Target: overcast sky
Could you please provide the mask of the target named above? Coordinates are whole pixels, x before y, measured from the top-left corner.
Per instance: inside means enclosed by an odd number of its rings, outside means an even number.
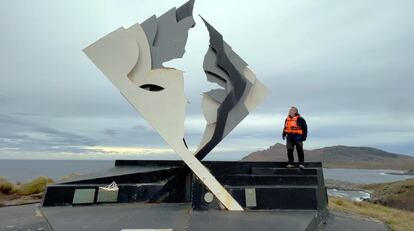
[[[213,152],[208,158],[237,159],[257,149],[263,149],[281,141],[283,121],[290,106],[295,104],[309,124],[309,134],[305,147],[311,149],[334,145],[367,146],[379,148],[392,152],[414,155],[414,30],[413,1],[361,1],[357,0],[339,1],[250,1],[200,1],[195,2],[194,15],[196,26],[190,30],[184,58],[169,62],[165,65],[185,71],[185,92],[191,103],[187,106],[186,139],[192,149],[199,144],[205,124],[201,108],[201,93],[216,86],[207,81],[201,66],[209,44],[207,31],[198,15],[200,14],[221,33],[226,41],[249,65],[256,75],[270,90],[270,94]],[[185,0],[140,1],[96,0],[44,1],[0,0],[0,158],[77,158],[113,159],[118,158],[178,158],[161,138],[133,109],[81,50],[106,34],[120,27],[128,27],[155,14],[159,16],[173,7],[179,7]]]

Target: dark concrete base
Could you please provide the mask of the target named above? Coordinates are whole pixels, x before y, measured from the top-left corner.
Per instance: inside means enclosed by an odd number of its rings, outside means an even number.
[[[155,202],[166,202],[179,203],[192,202],[193,210],[220,209],[218,200],[214,198],[212,202],[205,201],[203,196],[210,191],[192,174],[181,176],[178,171],[185,165],[182,161],[155,161],[133,160],[116,160],[114,168],[98,172],[84,175],[76,179],[48,186],[44,195],[42,207],[57,206],[67,206],[79,204],[98,204],[102,202],[98,200],[99,187],[108,185],[113,182],[117,182],[119,189],[117,197],[110,201],[114,203]],[[319,212],[325,210],[328,203],[321,162],[306,162],[304,170],[285,168],[286,162],[249,162],[227,161],[203,161],[203,163],[217,179],[229,192],[241,206],[252,210],[277,209],[319,210]],[[78,200],[80,192],[90,191],[86,196],[81,196],[82,202]],[[247,197],[251,204],[246,204]],[[246,190],[250,190],[250,194],[246,194]],[[171,179],[178,179],[177,183]],[[167,181],[172,183],[168,185]]]

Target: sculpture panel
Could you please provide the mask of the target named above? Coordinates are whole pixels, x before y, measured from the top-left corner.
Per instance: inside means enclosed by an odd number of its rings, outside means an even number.
[[[185,162],[188,168],[184,168],[165,185],[160,195],[168,191],[168,186],[182,177],[190,169],[226,208],[230,210],[244,210],[200,161],[228,134],[242,121],[267,94],[267,90],[255,76],[248,66],[232,49],[223,39],[222,35],[213,28],[207,21],[203,20],[209,32],[210,40],[210,46],[205,56],[203,67],[208,81],[219,83],[222,88],[203,93],[203,110],[207,123],[202,139],[195,153],[188,150],[184,138],[184,130],[185,110],[187,99],[184,93],[184,85],[183,72],[177,69],[164,67],[163,63],[170,60],[183,57],[189,29],[196,25],[192,13],[194,1],[190,0],[178,9],[174,8],[159,17],[152,16],[140,24],[138,23],[126,29],[122,27],[110,33],[83,50],[87,55],[129,102]]]

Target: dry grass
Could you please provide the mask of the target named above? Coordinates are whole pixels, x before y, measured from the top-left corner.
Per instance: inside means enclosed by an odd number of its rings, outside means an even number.
[[[28,182],[22,184],[16,187],[16,192],[20,195],[29,195],[43,192],[45,189],[47,184],[50,184],[54,182],[53,179],[46,177],[38,177]]]
[[[414,231],[414,212],[392,208],[381,205],[368,202],[359,202],[333,197],[329,197],[329,207],[334,210],[359,215],[371,217],[379,220],[385,223],[390,226],[393,231]]]
[[[2,177],[0,177],[0,193],[5,194],[10,194],[15,192],[15,186],[10,182],[6,179]]]
[[[408,210],[414,212],[414,178],[408,179],[403,181],[399,181],[390,183],[372,184],[366,185],[362,187],[367,190],[372,191],[372,202],[378,203],[387,206],[399,209],[403,209]]]
[[[43,192],[48,184],[54,183],[53,179],[46,177],[38,177],[30,181],[21,184],[17,184],[15,185],[4,178],[0,176],[0,193],[6,195],[15,194],[15,193],[19,195],[28,195],[35,194]]]
[[[0,177],[0,207],[6,206],[27,204],[30,203],[35,203],[40,201],[42,197],[42,194],[45,189],[47,185],[53,183],[53,179],[46,177],[38,177],[30,181],[23,183],[19,183],[15,185],[11,183],[4,178]]]

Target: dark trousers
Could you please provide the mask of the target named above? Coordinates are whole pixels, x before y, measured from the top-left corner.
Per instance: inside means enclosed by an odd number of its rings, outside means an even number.
[[[287,139],[287,143],[286,143],[288,159],[289,164],[293,164],[294,160],[294,148],[296,145],[296,150],[298,155],[299,163],[299,164],[303,164],[304,163],[304,159],[303,142],[301,141],[299,141]]]

